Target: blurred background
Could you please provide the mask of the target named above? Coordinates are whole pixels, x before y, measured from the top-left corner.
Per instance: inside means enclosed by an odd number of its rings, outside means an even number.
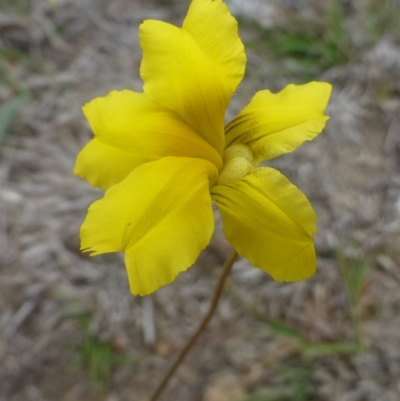
[[[277,92],[287,84],[321,80],[333,83],[334,90],[328,113],[332,116],[323,135],[292,153],[271,162],[307,194],[319,217],[319,231],[316,237],[318,272],[310,281],[280,285],[242,259],[235,265],[216,316],[165,392],[163,400],[188,401],[399,401],[400,393],[400,0],[227,0],[239,23],[248,58],[247,73],[227,113],[229,119],[246,104],[257,90],[268,88]],[[162,19],[180,25],[190,0],[0,0],[0,401],[145,401],[205,312],[224,260],[230,251],[218,224],[213,240],[196,265],[171,285],[146,298],[130,296],[121,254],[90,258],[80,253],[78,231],[89,204],[103,195],[72,174],[76,154],[92,136],[80,107],[94,97],[105,95],[112,89],[141,89],[138,26],[145,19]]]

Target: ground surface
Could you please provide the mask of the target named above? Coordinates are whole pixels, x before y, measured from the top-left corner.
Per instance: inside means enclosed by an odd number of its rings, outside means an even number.
[[[275,283],[264,273],[241,260],[235,266],[215,318],[166,391],[163,400],[220,401],[400,401],[400,40],[398,28],[399,2],[369,0],[364,2],[316,0],[289,1],[231,0],[232,9],[238,17],[249,60],[246,77],[233,102],[229,117],[245,105],[255,91],[266,87],[277,91],[290,82],[301,83],[312,79],[327,80],[335,86],[329,112],[332,117],[322,136],[273,163],[306,193],[319,215],[319,231],[317,235],[318,273],[309,281],[286,285]],[[142,89],[138,72],[141,56],[137,37],[138,25],[146,17],[180,23],[187,9],[188,1],[70,0],[0,0],[0,401],[147,400],[165,370],[205,312],[224,259],[231,252],[217,226],[215,237],[194,268],[151,297],[143,299],[130,296],[120,254],[90,259],[79,252],[78,230],[89,204],[102,195],[71,173],[76,155],[91,135],[80,109],[82,104],[113,89]]]

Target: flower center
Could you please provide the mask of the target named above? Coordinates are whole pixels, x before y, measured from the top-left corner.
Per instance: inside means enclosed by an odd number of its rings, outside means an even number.
[[[220,174],[216,185],[227,185],[232,184],[240,180],[249,173],[255,169],[253,162],[254,158],[251,150],[248,146],[241,144],[237,144],[228,147],[225,151],[224,156],[224,165]]]

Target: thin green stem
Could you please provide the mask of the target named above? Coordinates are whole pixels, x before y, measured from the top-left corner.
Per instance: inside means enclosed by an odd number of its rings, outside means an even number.
[[[151,401],[157,401],[166,386],[173,375],[195,343],[198,338],[211,319],[218,305],[220,298],[221,297],[226,279],[232,267],[238,256],[235,250],[227,260],[224,266],[223,270],[216,287],[209,309],[207,313],[201,322],[197,330],[187,342],[174,363],[169,369],[164,378],[160,383],[150,400]]]

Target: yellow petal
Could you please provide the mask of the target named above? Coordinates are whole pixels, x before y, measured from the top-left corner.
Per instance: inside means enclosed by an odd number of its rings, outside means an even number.
[[[154,102],[178,112],[196,131],[222,155],[224,148],[224,115],[229,102],[244,74],[246,59],[243,45],[238,35],[237,23],[230,13],[226,5],[220,0],[193,0],[182,28],[159,21],[147,20],[140,27],[140,40],[143,51],[143,58],[141,66],[141,76],[145,82],[144,91]]]
[[[200,253],[209,242],[213,229],[213,218],[208,177],[217,174],[216,167],[209,162],[197,159],[167,157],[154,162],[147,163],[138,167],[121,182],[113,186],[106,191],[104,198],[93,203],[89,208],[88,214],[81,228],[81,249],[94,255],[124,250],[127,271],[132,294],[146,295],[173,281],[179,273],[188,269],[195,261]]]
[[[226,147],[241,144],[249,146],[253,153],[255,161],[259,163],[264,160],[268,160],[285,153],[291,152],[307,140],[311,140],[322,131],[329,117],[324,115],[324,111],[327,105],[331,91],[331,85],[323,82],[313,82],[297,86],[292,84],[285,87],[281,92],[274,94],[267,90],[260,91],[253,98],[247,107],[240,112],[226,128]]]
[[[315,272],[316,260],[312,236],[315,231],[316,216],[303,193],[284,176],[274,169],[261,167],[256,169],[241,180],[234,184],[216,186],[212,187],[212,195],[221,212],[226,237],[240,255],[247,258],[253,265],[261,268],[270,274],[276,281],[295,281],[308,278]]]
[[[132,157],[132,154],[128,152],[107,144],[95,137],[82,149],[78,155],[74,169],[74,173],[82,178],[86,179],[92,186],[106,189],[115,184],[123,180],[139,163],[138,157]]]
[[[86,145],[78,156],[74,172],[78,175],[88,180],[91,185],[105,189],[121,181],[135,168],[143,163],[156,160],[163,157],[172,156],[200,158],[210,161],[220,168],[222,162],[219,154],[176,114],[161,107],[149,101],[143,93],[137,93],[128,90],[111,92],[108,96],[97,98],[84,106],[83,110],[96,137]]]

